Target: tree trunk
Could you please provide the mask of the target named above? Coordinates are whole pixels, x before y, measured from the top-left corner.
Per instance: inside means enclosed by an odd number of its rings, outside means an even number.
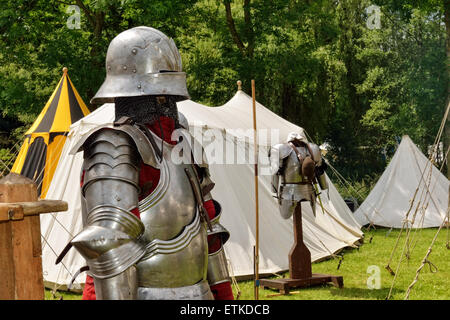
[[[239,49],[244,56],[246,55],[246,49],[243,43],[240,38],[235,25],[231,10],[231,5],[230,1],[226,0],[224,0],[224,4],[226,11],[226,19],[227,23],[232,39]]]
[[[254,57],[253,56],[254,50],[254,33],[251,19],[251,15],[250,0],[244,0],[244,4],[243,6],[244,10],[244,14],[245,28],[248,44],[247,45],[247,53],[250,58]]]
[[[237,46],[240,51],[244,57],[252,58],[253,56],[255,44],[254,41],[254,32],[251,17],[251,13],[250,0],[244,0],[243,6],[244,14],[244,19],[245,25],[242,39],[237,30],[232,14],[231,7],[231,0],[225,0],[223,1],[226,11],[226,19],[227,25],[231,35],[233,41]],[[247,47],[241,39],[247,40]]]
[[[291,95],[289,89],[288,84],[284,83],[282,85],[282,89],[280,114],[283,119],[288,119],[288,113],[291,100]]]

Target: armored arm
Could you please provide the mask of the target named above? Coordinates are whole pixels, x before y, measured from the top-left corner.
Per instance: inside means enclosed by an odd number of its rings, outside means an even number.
[[[271,181],[272,192],[277,194],[278,197],[278,193],[279,181],[280,164],[279,149],[279,145],[277,145],[270,148],[268,154],[269,159],[271,168],[271,172],[272,176]]]
[[[199,191],[202,204],[208,216],[209,222],[207,228],[208,250],[207,278],[209,286],[213,294],[215,299],[233,299],[233,295],[231,287],[231,279],[229,273],[227,260],[223,245],[226,243],[230,236],[229,231],[219,223],[222,210],[220,204],[212,198],[211,191],[215,185],[211,178],[207,161],[203,148],[199,142],[191,136],[189,132],[185,130],[181,130],[180,132],[185,140],[195,144],[191,148],[192,152],[192,159],[194,160],[199,186]],[[189,128],[186,118],[179,112],[180,125],[184,128]],[[199,149],[202,152],[194,152]]]
[[[312,152],[315,163],[315,175],[319,185],[322,190],[324,190],[328,189],[328,184],[326,178],[325,171],[327,167],[326,163],[322,157],[320,150],[320,149],[316,144],[310,143],[309,144],[310,148]]]
[[[203,196],[204,204],[208,204],[207,209],[210,220],[211,229],[207,229],[209,247],[208,250],[208,261],[207,276],[208,282],[213,292],[218,290],[223,291],[215,293],[215,296],[221,298],[232,299],[231,280],[229,273],[227,260],[223,245],[227,242],[230,236],[229,232],[225,227],[220,224],[220,219],[222,211],[221,205],[217,201],[213,199],[210,191],[214,188],[214,183],[211,179],[208,166],[205,163],[201,168],[200,185]],[[223,286],[227,281],[229,284],[224,287]],[[219,285],[223,285],[219,290]]]
[[[279,197],[279,189],[280,177],[283,173],[284,168],[283,165],[284,159],[289,156],[293,149],[286,144],[278,144],[273,146],[269,150],[269,159],[271,168],[272,180],[271,179],[272,192],[277,194],[277,197]]]
[[[145,253],[144,246],[138,241],[144,230],[144,226],[138,217],[130,212],[138,206],[140,157],[135,144],[127,133],[117,130],[107,128],[96,131],[83,145],[84,154],[82,192],[86,209],[85,224],[83,230],[70,242],[86,260],[94,280],[97,299],[135,299],[137,292],[137,282],[135,265]]]
[[[228,241],[230,236],[229,231],[225,227],[220,224],[221,211],[222,211],[220,204],[214,200],[210,200],[213,202],[215,215],[211,220],[212,230],[208,230],[208,242],[219,241],[219,244],[209,248],[208,261],[208,270],[207,275],[208,281],[211,287],[225,282],[231,282],[227,261],[223,245]]]

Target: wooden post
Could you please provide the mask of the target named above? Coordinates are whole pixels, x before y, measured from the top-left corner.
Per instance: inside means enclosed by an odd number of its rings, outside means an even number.
[[[339,288],[343,288],[343,277],[339,276],[323,274],[313,274],[312,271],[310,251],[303,242],[302,221],[301,205],[299,202],[295,209],[293,216],[294,240],[294,244],[289,254],[289,266],[290,278],[284,279],[264,279],[260,280],[261,288],[271,288],[278,289],[281,294],[289,294],[290,288],[301,288],[330,283]]]
[[[237,82],[238,87],[238,91],[241,91],[242,89],[242,83],[239,79]]]
[[[256,109],[255,86],[255,80],[251,80],[252,92],[252,100],[253,118],[254,140],[254,159],[255,163],[254,168],[255,198],[255,233],[256,241],[254,257],[255,277],[255,300],[259,300],[259,202],[258,179],[258,140],[257,136],[256,113]]]
[[[294,240],[294,244],[289,254],[289,263],[290,277],[293,279],[303,279],[308,278],[312,276],[311,259],[311,255],[309,250],[306,246],[303,241],[302,222],[302,216],[301,205],[302,204],[298,203],[293,214]]]
[[[0,181],[0,280],[0,300],[35,300],[44,299],[44,290],[41,253],[41,238],[39,213],[67,210],[67,203],[60,201],[38,201],[36,184],[31,180],[23,176],[14,173],[10,173]],[[56,211],[55,204],[59,207]]]

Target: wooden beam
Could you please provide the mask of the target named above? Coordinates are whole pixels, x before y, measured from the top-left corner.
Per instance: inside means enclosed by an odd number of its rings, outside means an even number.
[[[29,216],[37,215],[45,213],[57,212],[68,211],[68,206],[67,202],[59,200],[40,200],[33,202],[27,202],[5,203],[0,203],[0,221],[17,220],[22,220],[24,217]]]
[[[0,300],[44,300],[44,289],[42,268],[41,249],[40,213],[59,211],[67,211],[67,203],[60,201],[54,201],[48,200],[38,201],[36,184],[31,180],[15,173],[11,173],[0,180],[0,288]]]

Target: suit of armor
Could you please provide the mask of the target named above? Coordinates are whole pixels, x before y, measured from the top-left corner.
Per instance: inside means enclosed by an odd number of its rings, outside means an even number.
[[[315,216],[316,190],[314,186],[318,182],[322,190],[328,188],[324,173],[326,165],[322,158],[319,147],[315,144],[309,142],[303,132],[289,134],[286,143],[276,145],[271,147],[269,153],[272,175],[272,190],[278,199],[280,213],[283,219],[287,219],[291,217],[298,203],[304,201],[310,202]]]
[[[126,31],[117,36],[110,44],[107,55],[107,78],[92,102],[116,102],[116,120],[113,126],[99,127],[75,146],[74,151],[84,151],[84,160],[81,180],[82,186],[83,230],[72,239],[71,243],[86,259],[89,269],[89,276],[93,278],[96,299],[196,299],[233,298],[223,245],[229,236],[228,231],[219,224],[220,205],[212,199],[210,192],[214,185],[210,180],[207,163],[196,163],[192,151],[186,147],[182,149],[183,163],[173,162],[173,152],[181,141],[172,141],[171,136],[175,129],[183,131],[183,137],[190,137],[185,119],[176,109],[176,101],[188,98],[184,74],[181,70],[181,59],[173,41],[157,30],[145,27],[138,27]],[[87,280],[87,290],[94,290]],[[125,83],[123,77],[129,75]]]

